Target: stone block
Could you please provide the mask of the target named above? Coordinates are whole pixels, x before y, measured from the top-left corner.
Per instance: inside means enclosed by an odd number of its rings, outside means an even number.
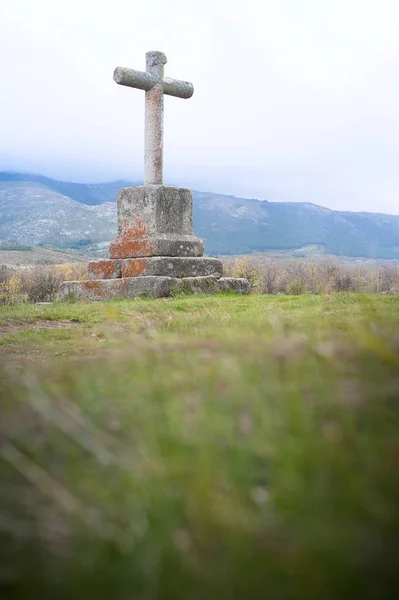
[[[250,286],[248,281],[244,279],[225,278],[219,279],[213,276],[178,278],[155,276],[141,276],[117,279],[103,279],[84,281],[72,281],[64,282],[60,287],[59,297],[64,300],[73,297],[79,300],[102,300],[120,298],[132,298],[137,296],[144,295],[155,298],[169,296],[173,293],[183,292],[188,293],[216,293],[222,291],[230,291],[240,294],[249,294]]]
[[[117,200],[117,235],[123,235],[137,224],[140,231],[149,235],[154,234],[177,234],[189,235],[193,234],[192,208],[192,194],[190,189],[159,185],[147,185],[120,189],[118,193]]]
[[[250,294],[251,284],[247,279],[243,278],[233,278],[227,277],[225,278],[219,278],[218,283],[219,291],[224,292],[234,292],[238,294]]]
[[[121,260],[105,259],[101,259],[97,260],[91,261],[88,264],[88,273],[90,279],[112,279],[121,277],[122,262]]]
[[[219,278],[223,275],[223,266],[220,260],[215,258],[199,257],[171,257],[155,256],[157,257],[137,258],[128,258],[122,260],[122,277],[152,276],[165,276],[178,278],[193,277],[199,277],[212,275]]]
[[[152,256],[203,256],[203,242],[193,234],[192,209],[192,195],[190,189],[157,185],[147,185],[121,189],[118,194],[117,205],[117,236],[110,246],[110,258],[122,258]]]
[[[137,235],[132,231],[125,235],[119,236],[110,244],[109,251],[110,257],[114,259],[123,258],[141,257],[162,256],[174,256],[201,257],[203,254],[203,241],[193,235],[184,235],[167,234],[156,236],[140,236],[136,230],[138,238],[133,236]]]
[[[61,284],[59,295],[62,300],[71,297],[82,300],[102,300],[120,298],[131,298],[141,295],[145,295],[156,298],[169,296],[179,285],[180,280],[173,278],[148,276],[150,277],[140,277],[116,279],[91,280],[87,281],[68,281]]]
[[[201,277],[188,277],[181,279],[181,285],[179,291],[186,293],[193,294],[203,293],[210,294],[216,293],[219,291],[218,284],[219,279],[213,276],[205,276]]]
[[[247,279],[239,278],[218,278],[211,276],[205,277],[189,277],[181,279],[181,285],[180,290],[186,292],[195,294],[196,293],[203,293],[205,294],[223,292],[233,292],[239,294],[250,294],[250,285]]]

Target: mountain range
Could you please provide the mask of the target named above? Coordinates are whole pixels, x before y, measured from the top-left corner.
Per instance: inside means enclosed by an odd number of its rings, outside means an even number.
[[[297,250],[311,246],[319,247],[321,253],[382,259],[399,258],[399,216],[362,212],[335,211],[310,203],[284,202],[273,202],[242,198],[214,193],[193,191],[193,212],[195,233],[204,239],[206,253],[212,255],[241,254],[274,250]],[[11,172],[0,172],[0,240],[6,240],[11,243],[47,246],[63,249],[74,248],[101,255],[106,253],[108,244],[116,234],[116,194],[120,188],[141,184],[133,181],[115,181],[107,183],[87,184],[59,181],[39,175]]]

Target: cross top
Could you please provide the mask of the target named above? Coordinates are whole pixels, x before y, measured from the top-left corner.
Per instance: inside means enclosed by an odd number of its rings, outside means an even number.
[[[188,82],[164,77],[164,65],[168,62],[165,54],[158,51],[146,52],[146,71],[142,72],[127,68],[117,67],[114,72],[113,79],[118,84],[139,89],[145,90],[145,162],[144,185],[163,185],[163,127],[164,105],[164,94],[186,99],[190,98],[194,91],[193,85]]]

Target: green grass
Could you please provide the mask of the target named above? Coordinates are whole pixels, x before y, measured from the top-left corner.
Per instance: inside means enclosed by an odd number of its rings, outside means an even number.
[[[0,307],[2,420],[0,425],[2,490],[1,559],[0,583],[10,598],[106,598],[151,600],[276,599],[395,598],[399,581],[396,558],[399,536],[399,336],[399,297],[336,295],[287,297],[249,296],[184,297],[167,300],[137,300],[82,304]]]

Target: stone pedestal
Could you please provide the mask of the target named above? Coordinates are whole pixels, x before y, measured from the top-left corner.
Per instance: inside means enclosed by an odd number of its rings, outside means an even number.
[[[220,259],[203,257],[203,242],[193,234],[192,211],[192,195],[189,189],[157,185],[144,186],[121,189],[118,194],[117,215],[117,236],[110,245],[109,252],[110,258],[90,262],[88,266],[89,281],[64,282],[60,288],[60,298],[72,296],[83,299],[98,300],[109,298],[129,298],[143,294],[154,297],[160,297],[183,291],[195,293],[212,293],[230,290],[237,293],[249,293],[250,283],[244,279],[222,278],[223,268]]]
[[[110,245],[109,252],[112,259],[151,256],[176,256],[203,257],[203,242],[193,234],[192,209],[192,195],[190,189],[155,185],[139,186],[119,190],[117,204],[117,237]]]

